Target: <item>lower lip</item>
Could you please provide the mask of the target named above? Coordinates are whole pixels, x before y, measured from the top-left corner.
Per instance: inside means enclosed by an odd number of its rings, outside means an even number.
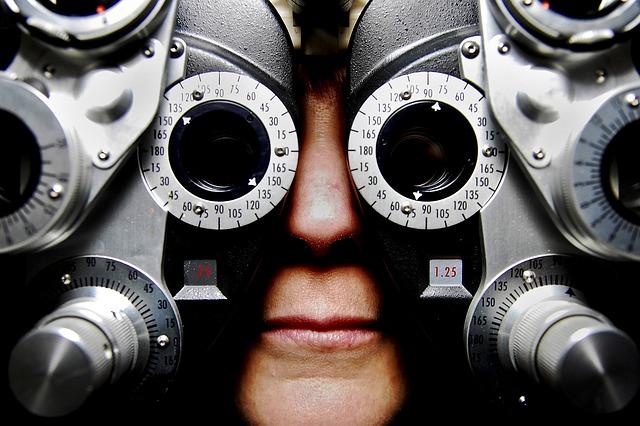
[[[321,331],[308,329],[294,328],[279,328],[264,332],[262,337],[269,342],[281,345],[293,345],[314,350],[326,351],[347,350],[354,349],[370,345],[380,338],[380,332],[368,329],[343,329],[325,330]]]

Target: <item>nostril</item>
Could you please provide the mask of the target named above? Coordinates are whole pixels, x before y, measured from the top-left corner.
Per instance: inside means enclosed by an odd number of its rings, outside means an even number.
[[[360,234],[360,221],[353,206],[338,210],[334,204],[326,203],[316,203],[306,206],[303,210],[299,207],[290,214],[288,223],[290,236],[305,243],[308,248],[317,257],[325,257],[333,245],[341,241],[351,239]]]

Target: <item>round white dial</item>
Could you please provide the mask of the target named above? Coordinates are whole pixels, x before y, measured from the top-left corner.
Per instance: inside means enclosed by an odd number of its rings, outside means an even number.
[[[284,104],[270,89],[248,76],[227,72],[210,72],[193,76],[175,85],[166,92],[153,125],[139,149],[139,159],[142,175],[150,193],[159,206],[185,223],[202,228],[220,230],[238,228],[249,224],[265,216],[281,202],[289,190],[295,174],[298,156],[298,139],[293,119]]]
[[[416,229],[439,229],[449,227],[468,219],[487,205],[499,187],[507,165],[507,149],[492,121],[485,96],[472,85],[456,77],[436,72],[419,72],[397,77],[376,90],[364,103],[356,115],[350,130],[349,147],[349,161],[354,182],[362,197],[379,213],[394,223]]]

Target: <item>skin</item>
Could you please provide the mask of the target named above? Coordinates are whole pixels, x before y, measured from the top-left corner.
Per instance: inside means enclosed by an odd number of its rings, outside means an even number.
[[[269,325],[276,320],[275,330],[263,332],[249,351],[238,389],[237,404],[248,423],[262,425],[374,425],[387,423],[400,408],[406,396],[406,383],[396,342],[377,328],[382,306],[381,286],[362,264],[336,264],[327,257],[336,243],[358,239],[363,229],[350,179],[345,144],[342,90],[339,82],[333,82],[319,90],[309,89],[302,100],[302,135],[299,162],[285,217],[285,228],[290,238],[303,242],[309,250],[310,261],[280,267],[268,283],[263,308],[263,320]],[[276,321],[284,317],[284,326]]]

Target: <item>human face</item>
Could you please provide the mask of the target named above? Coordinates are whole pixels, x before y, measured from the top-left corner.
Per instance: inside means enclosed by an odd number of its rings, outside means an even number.
[[[285,229],[291,239],[303,244],[307,259],[278,267],[267,285],[262,314],[264,325],[262,333],[249,351],[245,367],[240,379],[237,403],[244,417],[252,424],[359,425],[385,424],[403,404],[406,385],[396,342],[382,330],[381,315],[383,304],[381,286],[371,272],[355,256],[346,261],[337,259],[336,247],[344,244],[355,248],[363,230],[350,182],[343,130],[342,87],[336,82],[325,86],[321,91],[309,90],[302,101],[303,131],[298,167],[285,218]]]

